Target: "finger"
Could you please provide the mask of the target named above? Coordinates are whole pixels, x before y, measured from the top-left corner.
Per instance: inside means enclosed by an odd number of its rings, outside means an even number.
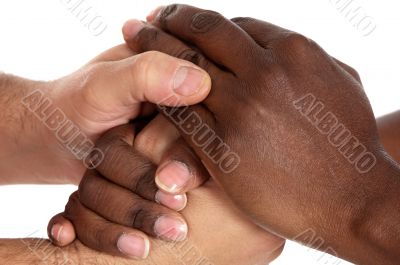
[[[229,69],[234,73],[240,74],[249,70],[248,66],[252,64],[252,59],[257,52],[261,50],[254,41],[248,34],[238,27],[228,19],[224,18],[221,14],[211,11],[201,9],[186,5],[179,5],[175,4],[162,8],[154,20],[153,23],[171,34],[196,45],[199,49],[203,51],[205,55],[213,61]]]
[[[187,199],[186,194],[178,194],[174,196],[161,193],[156,186],[154,178],[155,174],[155,167],[143,154],[142,149],[132,148],[133,142],[139,142],[144,143],[138,146],[145,146],[148,151],[150,146],[157,148],[148,153],[154,157],[159,152],[163,153],[164,151],[160,146],[167,144],[170,136],[165,128],[158,128],[157,123],[163,127],[168,123],[165,119],[159,124],[157,118],[144,128],[135,141],[134,140],[134,134],[136,125],[125,125],[114,128],[105,134],[97,143],[103,154],[103,159],[101,163],[98,163],[97,169],[104,177],[117,184],[128,189],[146,199],[157,202],[173,210],[180,211],[184,209],[187,203]],[[169,125],[172,139],[173,142],[178,136],[176,129]],[[158,134],[158,138],[151,132],[147,134],[142,131],[148,131],[149,125],[153,132]],[[140,135],[149,135],[149,137],[141,137]],[[162,135],[158,129],[162,130]],[[158,142],[153,144],[153,140]],[[158,119],[163,118],[160,115]],[[156,133],[153,129],[157,129]]]
[[[235,18],[231,20],[234,22],[251,36],[260,46],[265,48],[265,52],[263,60],[276,65],[279,60],[279,67],[289,62],[292,65],[294,60],[299,64],[308,61],[312,58],[319,60],[321,54],[326,55],[322,48],[312,40],[300,34],[277,26],[267,22],[251,18]],[[305,54],[313,55],[304,59],[302,59]]]
[[[175,37],[165,32],[160,29],[148,24],[144,24],[138,20],[131,20],[126,22],[123,28],[124,37],[126,41],[131,48],[142,52],[155,50],[181,59],[189,61],[199,66],[210,74],[213,86],[213,88],[225,88],[219,84],[219,80],[220,80],[229,74],[220,69],[207,59],[198,49],[192,48]],[[224,96],[228,92],[221,89],[218,90],[212,89],[209,94],[209,95],[202,103],[209,107],[210,109],[214,109],[220,107],[220,103],[214,99]]]
[[[101,62],[112,61],[117,61],[125,59],[132,56],[136,55],[137,53],[125,44],[121,44],[121,45],[116,46],[104,52],[96,57],[87,64],[93,64]]]
[[[209,177],[208,173],[198,158],[187,144],[181,139],[173,144],[169,150],[165,152],[162,160],[157,170],[155,182],[160,189],[168,193],[175,194],[180,194],[196,188],[205,182]]]
[[[171,209],[179,212],[186,208],[187,204],[187,195],[185,194],[178,194],[174,195],[174,194],[167,193],[161,190],[158,190],[155,196],[155,200],[156,202],[165,206]]]
[[[134,194],[128,190],[114,184],[102,178],[94,172],[87,174],[83,179],[79,187],[79,197],[82,204],[97,214],[110,221],[122,225],[138,229],[152,236],[171,241],[181,241],[185,239],[187,235],[187,224],[181,215],[176,212],[153,202],[144,199]]]
[[[70,198],[65,210],[64,216],[73,222],[78,239],[84,244],[90,248],[113,255],[137,259],[143,259],[148,256],[150,249],[150,242],[147,236],[143,233],[134,229],[111,223],[85,207],[80,202],[76,191]]]
[[[108,62],[97,64],[92,67],[93,77],[86,80],[89,84],[88,89],[83,90],[82,98],[86,100],[93,109],[105,111],[119,109],[128,110],[135,107],[138,103],[145,102],[170,106],[189,105],[200,102],[208,95],[211,85],[211,81],[209,75],[202,69],[187,61],[175,58],[168,55],[157,52],[146,52],[120,61]]]
[[[154,180],[155,171],[156,167],[146,158],[133,148],[134,129],[133,126],[121,126],[116,130],[114,130],[106,134],[98,141],[97,146],[102,152],[103,156],[102,162],[98,164],[96,170],[103,176],[112,182],[117,184],[141,196],[146,199],[151,200],[155,200],[155,195],[158,189]]]
[[[158,200],[169,200],[172,198],[165,197],[166,193],[177,195],[182,194],[199,186],[208,178],[207,172],[197,157],[193,152],[182,140],[177,140],[179,137],[179,131],[163,116],[158,116],[138,135],[135,141],[135,149],[144,154],[148,157],[153,160],[155,164],[160,164],[156,178],[157,185],[164,193],[158,194]],[[163,154],[163,158],[161,161],[161,154]]]
[[[151,121],[136,137],[134,145],[136,150],[151,160],[155,164],[159,164],[163,155],[180,136],[178,131],[171,122],[169,122],[163,115],[159,115]],[[186,207],[187,202],[187,198],[186,194],[171,194],[161,190],[157,190],[155,197],[155,201],[173,210],[180,211]]]
[[[135,150],[143,155],[150,160],[155,164],[159,164],[161,160],[163,154],[180,136],[179,132],[171,122],[170,122],[163,116],[159,114],[137,135],[134,142],[134,146]]]
[[[231,19],[235,23],[250,35],[261,47],[268,48],[270,45],[271,41],[280,37],[282,33],[289,32],[290,31],[270,23],[252,18],[246,17],[239,17]],[[355,78],[355,79],[361,83],[361,80],[358,74],[354,69],[340,61],[335,58],[333,58],[336,63],[340,65],[343,69]]]
[[[52,218],[49,222],[47,232],[48,230],[48,234],[49,238],[54,245],[62,247],[66,246],[70,244],[74,241],[76,237],[75,230],[73,224],[60,213]]]
[[[249,35],[257,43],[264,48],[269,48],[272,41],[281,37],[283,33],[290,32],[289,30],[282,28],[278,26],[265,21],[247,17],[237,17],[230,20],[237,25]]]
[[[201,52],[188,46],[177,38],[150,24],[146,24],[139,20],[128,20],[123,27],[123,32],[124,38],[127,44],[132,50],[140,52],[153,51],[157,51],[165,53],[177,58],[183,59],[191,62],[199,66],[210,74],[212,80],[216,78],[214,77],[223,72],[221,70],[201,54]]]
[[[146,16],[146,21],[151,22],[153,22],[156,17],[160,11],[161,10],[165,7],[163,6],[159,6],[152,11]]]
[[[209,113],[209,111],[202,108],[196,108],[199,106],[197,105],[184,108],[159,108],[161,113],[170,121],[174,124],[179,131],[182,137],[185,141],[196,153],[209,173],[211,168],[214,168],[225,173],[231,173],[237,166],[240,161],[240,159],[236,153],[232,152],[227,144],[223,142],[221,136],[223,136],[221,131],[216,129],[217,118]],[[171,189],[163,187],[164,190],[171,190]],[[172,190],[176,189],[175,186]],[[199,182],[201,183],[201,178]],[[194,185],[196,186],[196,181]]]

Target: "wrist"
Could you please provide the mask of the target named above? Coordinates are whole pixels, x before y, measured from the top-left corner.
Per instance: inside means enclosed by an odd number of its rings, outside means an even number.
[[[400,234],[400,169],[397,163],[386,156],[382,152],[377,158],[377,163],[375,168],[365,177],[367,178],[359,190],[360,195],[356,204],[361,205],[355,213],[351,220],[348,233],[350,236],[346,250],[342,250],[347,254],[345,254],[357,263],[366,264],[397,264],[400,257],[398,250],[400,247],[400,239],[398,235]]]
[[[35,156],[35,152],[39,151],[45,138],[45,131],[33,112],[29,111],[24,104],[24,99],[34,91],[37,90],[48,94],[49,88],[46,82],[36,81],[26,79],[2,73],[0,76],[0,146],[2,147],[0,151],[0,163],[1,175],[0,184],[31,183],[35,183],[34,178],[36,178],[34,172],[27,173],[21,165]]]
[[[14,134],[21,134],[24,136],[31,133],[30,128],[34,124],[34,120],[30,118],[33,114],[28,112],[23,100],[34,91],[41,91],[41,93],[49,93],[49,88],[46,82],[30,80],[2,73],[0,76],[0,103],[1,101],[0,125],[2,132],[6,132]]]

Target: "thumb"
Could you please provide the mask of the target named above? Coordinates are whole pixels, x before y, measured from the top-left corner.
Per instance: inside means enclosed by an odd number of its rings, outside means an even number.
[[[203,101],[207,96],[211,88],[211,80],[208,74],[203,70],[197,66],[191,63],[159,52],[152,51],[144,53],[119,61],[106,63],[98,76],[95,88],[97,89],[95,98],[105,100],[106,107],[113,106],[124,106],[133,107],[136,103],[147,102],[155,104],[169,106],[177,106],[192,105]]]

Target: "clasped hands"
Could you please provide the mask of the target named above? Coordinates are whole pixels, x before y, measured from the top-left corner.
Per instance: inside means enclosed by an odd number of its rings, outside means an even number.
[[[380,144],[374,116],[357,72],[350,67],[329,55],[313,41],[301,35],[268,23],[250,18],[227,19],[217,13],[183,5],[172,5],[157,9],[143,22],[136,20],[128,21],[123,28],[124,39],[132,54],[126,51],[126,46],[118,47],[127,60],[134,54],[162,53],[191,62],[207,72],[210,76],[199,81],[204,95],[192,101],[181,102],[179,98],[160,96],[157,108],[153,105],[145,105],[129,124],[117,127],[100,136],[96,146],[105,153],[104,160],[94,169],[86,171],[77,192],[72,194],[64,212],[54,217],[49,223],[49,235],[55,245],[66,246],[76,238],[85,245],[98,251],[127,258],[146,258],[159,244],[159,240],[193,242],[209,261],[216,264],[253,264],[272,261],[281,252],[285,237],[351,261],[368,264],[375,260],[390,264],[399,257],[387,255],[378,250],[371,240],[390,249],[390,242],[380,242],[376,231],[381,231],[378,220],[385,215],[379,208],[381,203],[390,205],[397,192],[398,165],[387,156]],[[245,262],[234,261],[222,253],[208,249],[206,241],[219,241],[221,237],[228,237],[221,249],[250,252]],[[315,246],[304,233],[310,230],[325,241]],[[194,92],[183,85],[180,92],[183,96]],[[158,76],[146,75],[150,80],[157,81]],[[232,158],[220,164],[228,154],[233,154]],[[370,198],[364,193],[374,191]],[[108,93],[112,94],[112,82]],[[192,260],[186,264],[197,264]]]

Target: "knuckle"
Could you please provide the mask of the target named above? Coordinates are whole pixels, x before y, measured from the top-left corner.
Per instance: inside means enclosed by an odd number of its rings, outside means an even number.
[[[208,63],[208,62],[203,55],[199,52],[192,49],[186,49],[178,53],[177,57],[190,62],[196,65],[200,66],[205,69],[207,69]]]
[[[141,176],[137,182],[135,186],[135,190],[133,192],[137,193],[142,196],[146,197],[149,199],[153,199],[158,189],[155,183],[155,177],[154,179],[155,172],[155,168],[149,168],[151,167],[142,169],[145,171]],[[149,195],[147,196],[144,195]]]
[[[142,50],[148,50],[150,44],[158,41],[160,37],[160,30],[156,28],[152,27],[144,27],[138,34],[138,41],[140,46]]]
[[[135,150],[136,150],[150,157],[155,151],[159,150],[159,147],[163,145],[161,138],[156,134],[158,133],[149,133],[143,132],[145,133],[139,133],[136,137],[134,144]]]
[[[119,163],[117,162],[123,159],[123,154],[121,150],[127,143],[123,141],[124,140],[118,138],[118,139],[113,138],[109,140],[110,144],[103,146],[99,149],[103,151],[104,156],[102,164],[100,166],[103,168],[108,168],[108,172],[113,172],[117,169],[116,166]]]
[[[361,79],[361,78],[357,70],[356,70],[352,67],[345,64],[343,65],[345,65],[347,69],[344,70],[346,70],[350,73],[349,74],[353,76],[356,80],[360,81]]]
[[[179,4],[171,4],[162,9],[159,14],[158,17],[159,22],[163,25],[166,26],[167,21],[169,17],[173,14],[177,12],[180,6]]]
[[[294,47],[301,47],[308,46],[310,41],[308,38],[300,34],[296,33],[290,33],[284,38],[286,43],[291,46]]]
[[[252,80],[250,81],[250,85],[247,90],[244,90],[238,95],[243,98],[246,98],[243,93],[248,93],[249,90],[254,90],[254,87],[258,87],[253,85],[254,82],[258,82],[264,85],[262,86],[258,86],[260,90],[259,93],[270,93],[282,84],[287,84],[289,81],[288,71],[287,71],[286,67],[279,63],[272,63],[266,67],[260,68],[263,70],[256,71],[252,76]],[[249,104],[247,100],[242,100],[244,104]],[[256,102],[260,102],[257,98]],[[252,102],[251,104],[257,104]]]
[[[350,74],[352,74],[356,80],[361,81],[361,77],[359,73],[355,69],[351,68],[350,69]]]
[[[222,15],[216,12],[212,11],[203,11],[194,15],[191,22],[190,27],[193,32],[198,33],[206,33],[211,31],[221,25],[225,19]]]
[[[65,208],[64,212],[67,218],[71,220],[73,219],[74,213],[79,202],[78,201],[78,196],[77,192],[75,192],[69,197],[68,202]]]
[[[126,212],[126,220],[128,220],[128,223],[134,228],[140,229],[140,231],[144,227],[146,220],[147,215],[145,210],[145,206],[144,203],[143,203],[138,200],[134,201],[132,201],[130,207],[131,210]]]
[[[348,70],[353,74],[357,76],[359,76],[359,75],[358,71],[353,68],[354,67],[348,66]]]
[[[109,233],[109,229],[108,231],[107,226],[95,226],[93,232],[93,236],[94,240],[90,242],[90,247],[100,251],[104,251],[107,250],[106,244],[103,242],[108,242],[106,234],[107,236]]]
[[[126,178],[130,184],[129,185],[131,191],[135,193],[138,193],[146,182],[145,180],[148,173],[149,172],[153,171],[153,167],[152,165],[149,161],[138,155],[132,154],[132,161],[134,161],[135,166],[133,166],[126,177]]]
[[[234,17],[236,18],[232,18],[231,21],[237,24],[246,24],[250,23],[254,21],[254,19],[250,17]]]
[[[133,64],[131,66],[131,75],[133,80],[138,79],[143,80],[144,84],[141,85],[145,85],[147,83],[146,81],[146,77],[150,76],[151,72],[155,70],[154,69],[153,66],[158,64],[159,62],[164,60],[165,62],[165,55],[164,55],[157,51],[148,51],[141,54],[137,55],[135,60]],[[146,87],[142,88],[146,90]]]
[[[87,174],[82,180],[79,186],[78,191],[79,197],[81,202],[86,205],[93,201],[97,201],[99,196],[102,192],[99,186],[96,181],[96,177],[91,174]]]
[[[151,64],[154,60],[158,59],[161,55],[160,52],[156,51],[147,51],[137,56],[137,60],[136,60],[134,65],[137,66],[139,66],[141,68],[145,67]]]
[[[291,32],[285,35],[281,40],[280,45],[283,50],[288,51],[295,54],[306,54],[313,50],[316,46],[316,44],[310,39],[300,34]]]
[[[105,135],[98,140],[96,144],[97,148],[98,148],[104,152],[108,150],[109,148],[113,146],[113,145],[118,139],[116,136],[110,133],[111,131]]]

